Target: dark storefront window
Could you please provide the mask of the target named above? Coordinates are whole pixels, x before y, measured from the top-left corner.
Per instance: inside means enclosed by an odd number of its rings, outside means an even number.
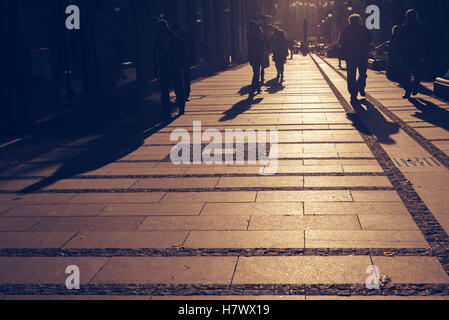
[[[116,81],[118,87],[137,81],[136,64],[136,53],[135,30],[133,7],[131,0],[118,0],[114,1],[113,14],[113,33],[114,61]]]

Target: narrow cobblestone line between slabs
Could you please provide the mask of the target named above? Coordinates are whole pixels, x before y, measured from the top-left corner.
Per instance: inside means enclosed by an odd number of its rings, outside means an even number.
[[[367,135],[362,132],[360,132],[364,140],[376,158],[379,163],[386,173],[395,190],[398,194],[431,248],[438,253],[438,258],[445,271],[449,276],[449,236],[420,197],[411,184],[397,167],[376,139],[375,137]],[[352,108],[321,67],[313,56],[310,56],[339,101],[348,113],[354,113]],[[366,127],[362,130],[369,132]]]
[[[25,296],[63,296],[67,297],[86,296],[180,296],[188,297],[199,296],[215,296],[219,297],[232,296],[343,296],[351,297],[384,296],[405,296],[414,297],[437,296],[449,296],[449,284],[395,284],[383,287],[378,290],[370,290],[361,284],[298,284],[294,285],[288,284],[241,284],[237,285],[213,284],[204,285],[200,284],[146,284],[142,285],[136,284],[90,284],[81,286],[80,290],[72,291],[67,290],[64,285],[46,284],[6,284],[0,286],[0,292],[5,296],[12,296],[16,295]]]
[[[300,256],[320,256],[324,257],[347,256],[366,256],[389,257],[407,257],[411,256],[432,257],[437,257],[439,252],[433,252],[432,249],[420,248],[347,248],[345,249],[335,248],[214,248],[208,249],[200,248],[196,249],[182,248],[152,249],[108,248],[110,249],[24,249],[0,249],[0,257],[20,257],[27,258],[50,257],[157,257],[252,257],[283,256],[287,257]]]
[[[413,128],[397,116],[380,102],[368,93],[367,92],[366,97],[369,102],[379,109],[385,114],[394,122],[399,125],[402,130],[406,133],[415,141],[435,158],[449,170],[449,156],[444,152],[434,145],[431,140],[426,138]],[[319,58],[324,62],[331,68],[341,77],[345,80],[347,80],[346,76],[338,70],[327,61],[321,57]]]

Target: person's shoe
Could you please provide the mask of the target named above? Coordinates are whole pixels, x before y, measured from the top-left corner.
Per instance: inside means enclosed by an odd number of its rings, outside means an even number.
[[[408,89],[403,97],[403,99],[410,99],[411,95],[411,91],[408,91]]]
[[[185,107],[180,107],[179,115],[181,116],[185,114]]]
[[[187,102],[191,101],[190,97],[186,97],[185,101]]]

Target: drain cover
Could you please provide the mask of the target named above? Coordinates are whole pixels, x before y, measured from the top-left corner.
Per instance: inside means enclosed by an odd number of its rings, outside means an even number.
[[[441,165],[439,162],[432,157],[425,158],[421,158],[415,157],[417,158],[394,158],[392,159],[396,166],[399,167],[440,167]]]

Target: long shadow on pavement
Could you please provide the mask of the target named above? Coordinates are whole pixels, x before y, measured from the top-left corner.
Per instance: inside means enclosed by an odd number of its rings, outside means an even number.
[[[22,190],[21,193],[25,194],[38,191],[55,183],[61,180],[68,179],[84,173],[96,170],[121,159],[140,148],[144,143],[146,139],[166,126],[171,122],[161,122],[159,115],[156,111],[154,116],[146,117],[141,117],[138,113],[125,118],[114,118],[114,122],[107,125],[103,129],[89,135],[82,136],[78,136],[77,139],[86,138],[93,136],[91,140],[84,143],[80,143],[77,147],[71,148],[73,151],[68,148],[69,152],[60,158],[57,158],[56,163],[62,165],[52,175]],[[155,105],[142,103],[138,110],[143,111],[148,114],[153,110],[158,110]],[[129,121],[130,125],[125,128],[119,126],[123,120]],[[42,169],[49,165],[42,162]]]
[[[440,107],[437,105],[431,102],[421,98],[413,98],[408,100],[421,112],[416,112],[413,116],[417,118],[449,131],[449,111]]]
[[[348,119],[352,121],[354,126],[358,131],[368,135],[375,135],[380,143],[391,145],[397,143],[390,136],[398,133],[400,127],[395,123],[389,122],[375,106],[365,99],[363,100],[351,103],[355,113],[353,114],[347,114]]]
[[[252,105],[254,105],[259,104],[262,100],[263,102],[263,98],[259,98],[255,99],[250,95],[247,99],[243,100],[240,101],[235,104],[229,109],[224,112],[224,116],[218,121],[223,122],[231,120],[232,120],[236,118],[241,114],[242,114],[250,109]]]

